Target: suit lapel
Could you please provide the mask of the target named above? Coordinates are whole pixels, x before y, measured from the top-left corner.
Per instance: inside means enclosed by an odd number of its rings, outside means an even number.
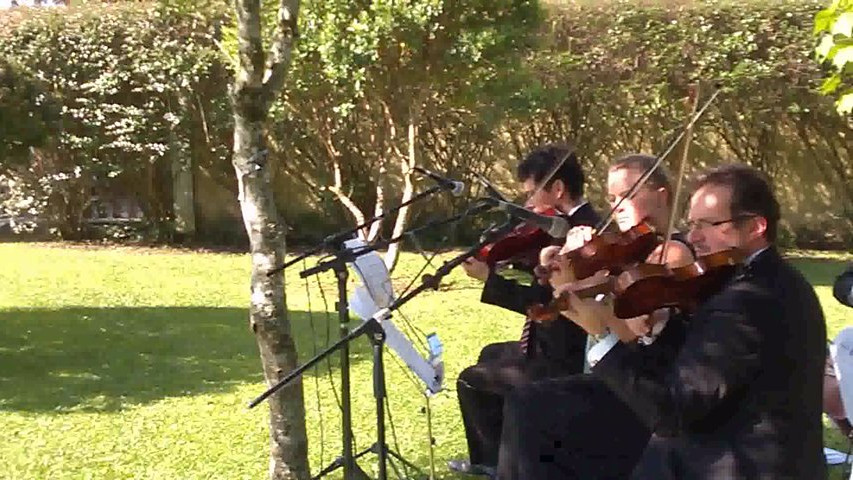
[[[771,275],[778,265],[782,260],[777,250],[773,245],[768,248],[757,256],[748,264],[743,267],[739,276],[741,277],[762,276]]]

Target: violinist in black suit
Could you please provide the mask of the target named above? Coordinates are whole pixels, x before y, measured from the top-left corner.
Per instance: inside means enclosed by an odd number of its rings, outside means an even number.
[[[508,390],[531,380],[582,372],[587,333],[571,322],[557,322],[548,326],[540,326],[526,320],[520,340],[487,345],[481,352],[476,364],[463,370],[457,381],[457,390],[469,451],[469,459],[450,460],[447,465],[456,472],[492,476],[496,467],[501,430],[503,397]],[[548,144],[533,150],[518,165],[517,178],[528,198],[527,205],[535,210],[554,208],[572,225],[594,225],[600,218],[583,198],[584,175],[576,156],[566,145]],[[528,306],[548,300],[552,295],[551,287],[537,282],[527,285],[502,277],[489,265],[474,258],[462,265],[467,274],[484,282],[481,302],[525,314]],[[562,163],[551,179],[545,178],[561,161]]]
[[[747,166],[730,165],[709,172],[700,179],[690,204],[688,238],[700,256],[735,248],[747,256],[742,270],[718,291],[701,302],[687,323],[683,342],[671,355],[653,365],[643,361],[643,346],[617,342],[593,368],[593,373],[604,381],[654,432],[631,477],[637,479],[825,479],[825,467],[822,452],[821,400],[826,338],[825,321],[814,290],[801,274],[782,259],[774,246],[780,209],[769,184],[759,172]]]

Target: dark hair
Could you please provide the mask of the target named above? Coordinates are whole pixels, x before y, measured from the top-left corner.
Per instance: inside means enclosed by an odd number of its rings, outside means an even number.
[[[539,184],[554,167],[565,157],[564,162],[549,182],[543,186],[549,187],[557,180],[561,180],[565,185],[571,199],[576,200],[583,196],[584,188],[584,176],[583,171],[572,148],[562,143],[552,143],[540,146],[529,153],[519,164],[517,170],[517,179],[522,182],[532,178],[535,183]]]
[[[624,169],[630,169],[642,174],[647,171],[655,164],[657,157],[651,155],[641,154],[627,154],[615,160],[611,165],[609,170]],[[659,165],[651,174],[645,184],[655,189],[660,188],[664,189],[669,193],[668,200],[669,205],[673,202],[672,187],[669,176],[663,165]]]
[[[731,191],[731,213],[733,217],[746,214],[752,214],[762,216],[767,220],[766,239],[771,242],[775,242],[780,216],[780,207],[769,181],[763,173],[752,167],[741,164],[731,164],[716,168],[707,172],[698,179],[695,190],[710,185],[728,187]]]

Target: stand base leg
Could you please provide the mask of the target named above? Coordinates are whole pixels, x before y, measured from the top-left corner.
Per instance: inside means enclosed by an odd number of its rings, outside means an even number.
[[[388,455],[389,462],[394,470],[396,475],[399,480],[405,480],[417,478],[427,478],[427,475],[420,468],[404,458],[396,451],[387,447],[387,444],[385,450]],[[370,453],[377,454],[379,453],[379,443],[374,443],[369,447],[355,455],[354,459],[358,459]],[[406,476],[401,473],[393,460],[395,460],[409,469],[415,472],[415,477]]]
[[[344,465],[344,457],[337,457],[334,461],[322,470],[316,475],[310,478],[312,480],[318,480],[343,467]],[[357,463],[353,462],[350,478],[343,480],[370,480],[370,478],[361,468]],[[352,459],[355,460],[364,454],[365,452],[356,456]]]
[[[392,449],[388,449],[387,451],[389,455],[398,461],[410,468],[416,471],[419,475],[423,476],[424,474],[421,469],[404,458],[397,452]]]

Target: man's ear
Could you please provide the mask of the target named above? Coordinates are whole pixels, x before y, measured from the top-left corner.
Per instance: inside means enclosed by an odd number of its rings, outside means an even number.
[[[561,198],[564,194],[568,194],[565,187],[565,183],[562,180],[558,179],[554,180],[551,186],[550,191],[555,197]]]
[[[762,216],[755,216],[752,223],[751,232],[757,238],[761,237],[765,237],[767,229],[768,223],[766,218]]]

